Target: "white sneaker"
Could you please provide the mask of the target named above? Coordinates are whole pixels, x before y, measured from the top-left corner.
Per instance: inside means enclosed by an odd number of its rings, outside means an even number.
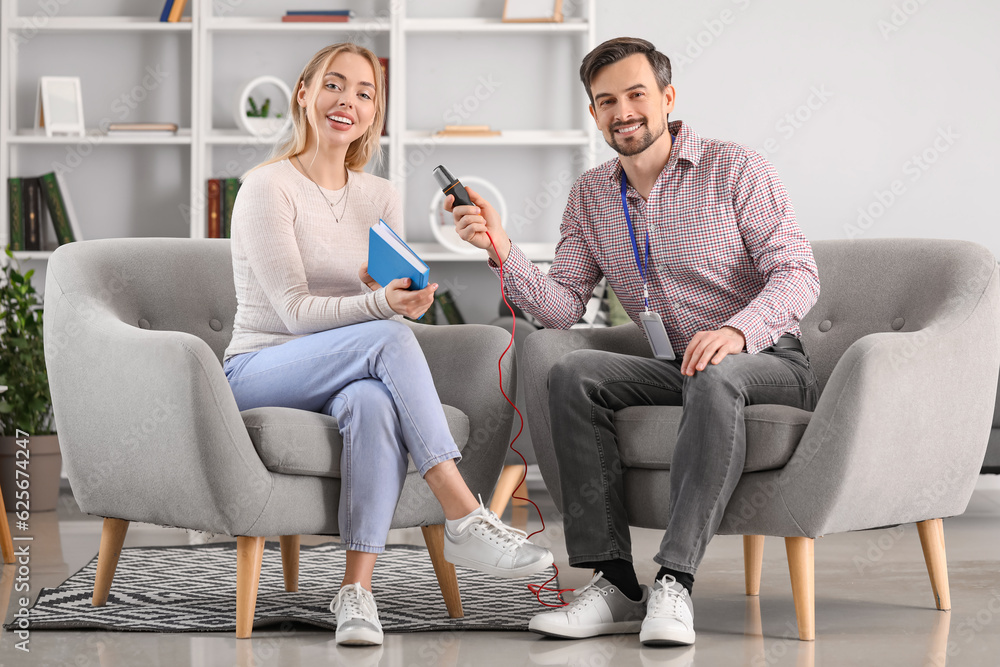
[[[480,507],[464,519],[453,529],[445,522],[444,557],[448,562],[469,567],[502,578],[515,578],[528,576],[543,571],[554,563],[554,558],[550,551],[529,542],[525,532],[504,525],[496,514],[484,507],[480,500]]]
[[[553,611],[539,613],[529,620],[529,630],[545,635],[568,638],[583,638],[609,634],[635,633],[640,631],[646,611],[646,602],[650,595],[649,587],[641,585],[643,595],[640,601],[631,600],[598,572],[587,585],[573,592],[575,599],[566,606]]]
[[[693,626],[693,603],[687,590],[670,575],[665,575],[655,582],[647,606],[646,615],[641,627],[640,640],[642,644],[650,646],[692,645],[695,640],[695,632]]]
[[[381,645],[383,641],[383,631],[379,620],[377,607],[372,593],[358,583],[342,586],[330,605],[330,610],[337,617],[336,644],[364,645]]]

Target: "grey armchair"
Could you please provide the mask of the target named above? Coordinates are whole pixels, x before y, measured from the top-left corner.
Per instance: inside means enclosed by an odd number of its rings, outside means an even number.
[[[718,533],[744,535],[747,595],[758,594],[764,535],[785,537],[800,639],[814,639],[813,538],[826,534],[917,522],[937,608],[951,608],[941,518],[961,514],[967,506],[983,461],[992,422],[1000,365],[1000,288],[996,258],[982,246],[962,241],[911,239],[876,239],[851,241],[816,241],[813,245],[822,287],[818,302],[801,322],[802,336],[823,392],[814,413],[780,405],[750,405],[745,408],[747,451],[744,473],[729,503]],[[681,407],[629,407],[614,415],[624,469],[625,499],[630,525],[664,529],[668,517],[669,471]],[[568,351],[590,347],[649,357],[648,346],[638,328],[632,324],[601,330],[540,331],[527,338],[522,362],[529,420],[540,470],[557,507],[562,507],[558,466],[554,457],[548,409],[547,372]]]
[[[325,414],[275,407],[239,411],[220,362],[231,337],[236,305],[229,240],[147,238],[83,241],[60,246],[49,259],[44,302],[44,341],[54,414],[64,462],[76,500],[83,512],[105,517],[92,603],[97,607],[105,603],[130,520],[237,536],[237,637],[250,637],[265,536],[280,535],[286,590],[297,590],[299,534],[337,535],[341,440],[335,419]],[[503,329],[478,325],[439,327],[411,324],[425,354],[463,458],[458,467],[471,490],[488,498],[503,464],[513,411],[498,390],[497,358],[509,340]],[[454,568],[443,559],[443,511],[411,464],[392,527],[422,527],[450,616],[463,615]],[[512,396],[516,382],[514,355],[507,355],[504,370],[505,391]]]

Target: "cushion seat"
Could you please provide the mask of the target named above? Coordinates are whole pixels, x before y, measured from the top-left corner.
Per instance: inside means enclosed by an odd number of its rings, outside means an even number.
[[[623,466],[633,468],[669,470],[675,447],[682,410],[681,406],[638,406],[616,411],[614,419],[619,441],[619,449]],[[744,473],[782,468],[792,456],[806,428],[813,413],[793,407],[773,404],[746,405],[744,412],[746,435],[746,453]]]
[[[343,442],[336,419],[324,413],[281,407],[261,407],[242,411],[241,415],[251,440],[265,467],[272,472],[285,474],[341,478],[340,466]],[[450,432],[461,452],[468,442],[470,429],[468,416],[458,408],[443,405]],[[417,472],[413,461],[409,458],[407,473]]]

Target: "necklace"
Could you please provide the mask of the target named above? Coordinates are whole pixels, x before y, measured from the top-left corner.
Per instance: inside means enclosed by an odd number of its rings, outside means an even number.
[[[331,203],[329,199],[318,184],[311,176],[297,154],[295,158],[309,179],[314,185],[320,193],[323,198],[328,204],[332,213],[337,223],[339,224],[340,220],[335,211],[335,204]],[[336,203],[338,205],[345,200],[349,192],[350,183],[350,179],[348,174],[347,182],[344,189],[344,192]],[[346,203],[344,211],[346,213]]]

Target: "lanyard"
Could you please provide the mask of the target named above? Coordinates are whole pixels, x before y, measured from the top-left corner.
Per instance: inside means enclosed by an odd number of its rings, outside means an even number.
[[[634,256],[643,284],[643,292],[646,311],[649,312],[648,291],[648,282],[646,276],[646,268],[650,253],[649,231],[647,226],[645,241],[645,258],[641,263],[636,239],[631,221],[626,198],[627,181],[625,172],[623,168],[621,178],[621,196],[623,209],[627,224]]]

